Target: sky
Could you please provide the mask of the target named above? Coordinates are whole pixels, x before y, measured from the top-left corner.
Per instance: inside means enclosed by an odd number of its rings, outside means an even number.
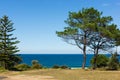
[[[69,11],[74,12],[76,12],[82,9],[83,8],[88,8],[93,7],[98,10],[103,12],[103,16],[112,16],[113,18],[113,23],[117,24],[118,28],[120,27],[120,0],[1,0],[0,3],[0,17],[4,16],[5,15],[9,16],[9,19],[14,23],[13,27],[17,30],[14,31],[14,36],[16,36],[20,42],[17,46],[19,47],[20,51],[19,53],[61,53],[81,53],[81,50],[76,46],[75,46],[68,44],[61,39],[62,38],[57,37],[56,32],[57,31],[61,31],[67,26],[64,22],[68,17],[68,13]]]

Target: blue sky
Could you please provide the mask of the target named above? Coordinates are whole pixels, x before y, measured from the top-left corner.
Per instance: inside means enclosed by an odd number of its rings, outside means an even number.
[[[80,49],[77,47],[66,43],[54,33],[57,31],[61,31],[66,25],[64,22],[64,20],[66,20],[68,16],[68,12],[71,11],[78,11],[84,8],[95,7],[93,8],[100,10],[98,11],[102,11],[104,16],[112,16],[114,20],[113,22],[118,25],[119,28],[120,26],[120,12],[119,7],[120,9],[120,0],[1,0],[0,5],[0,17],[7,14],[14,24],[14,28],[16,28],[15,33],[14,31],[14,36],[17,36],[19,41],[21,41],[18,45],[19,49],[21,50],[20,53],[81,53]]]

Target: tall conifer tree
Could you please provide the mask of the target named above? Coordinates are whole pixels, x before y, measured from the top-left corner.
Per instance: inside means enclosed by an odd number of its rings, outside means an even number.
[[[13,28],[13,24],[10,19],[6,16],[3,16],[0,20],[0,66],[4,67],[5,69],[9,69],[13,67],[14,65],[20,61],[20,58],[16,55],[13,54],[19,51],[16,45],[15,44],[19,43],[19,42],[15,36],[14,38],[12,32],[16,29]]]

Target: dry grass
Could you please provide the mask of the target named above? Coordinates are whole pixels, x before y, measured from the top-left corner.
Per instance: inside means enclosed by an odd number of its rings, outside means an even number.
[[[0,74],[0,75],[4,75],[4,77],[6,73],[7,73],[8,76],[22,75],[31,76],[37,76],[35,75],[40,76],[51,76],[56,79],[59,80],[120,80],[120,71],[101,71],[95,70],[97,71],[88,70],[84,71],[86,70],[77,69],[73,70],[65,70],[57,69],[59,70],[55,69],[57,70],[53,69],[44,69],[42,70],[38,70],[28,71],[18,72],[5,72],[1,73]]]

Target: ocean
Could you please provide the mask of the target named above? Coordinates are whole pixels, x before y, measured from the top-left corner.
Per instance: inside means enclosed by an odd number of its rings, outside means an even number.
[[[25,63],[29,65],[31,65],[32,60],[38,60],[40,64],[41,64],[45,67],[48,67],[49,68],[55,65],[59,65],[60,66],[65,65],[72,68],[77,68],[82,66],[83,56],[82,54],[20,54],[20,55],[23,60],[21,63]],[[93,54],[87,54],[86,67],[89,67],[90,65],[90,61],[93,56]],[[109,57],[110,55],[111,54],[107,54],[105,55]]]

